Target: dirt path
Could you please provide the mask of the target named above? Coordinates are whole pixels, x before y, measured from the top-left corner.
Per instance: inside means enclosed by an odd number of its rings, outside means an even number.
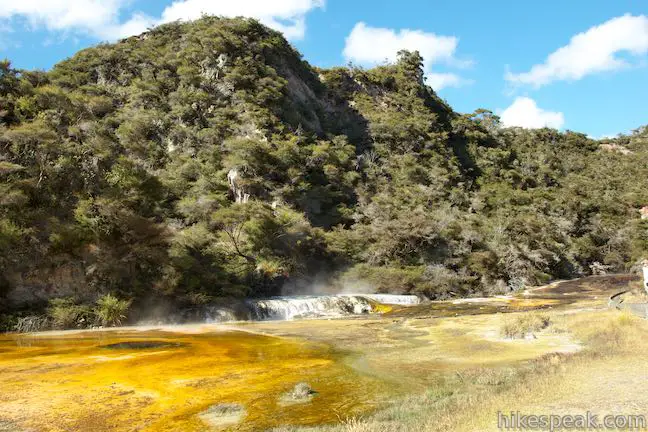
[[[478,411],[471,417],[463,417],[458,421],[454,430],[461,431],[499,431],[497,422],[498,412],[506,414],[513,412],[525,415],[585,415],[589,412],[598,415],[600,421],[607,415],[646,415],[648,411],[648,394],[645,390],[648,385],[648,360],[633,358],[621,362],[617,359],[595,360],[567,367],[565,371],[529,384],[528,388],[515,391],[510,394],[505,394],[486,408]]]
[[[537,401],[527,406],[545,412],[564,413],[590,411],[601,413],[646,414],[648,410],[648,360],[634,358],[622,361],[614,360],[598,361],[577,369],[563,377],[568,381],[569,385],[561,385],[551,401]]]

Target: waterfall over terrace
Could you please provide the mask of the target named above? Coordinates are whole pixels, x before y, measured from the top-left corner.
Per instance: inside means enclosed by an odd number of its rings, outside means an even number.
[[[421,300],[418,296],[409,295],[370,294],[341,294],[337,295],[282,296],[263,299],[252,299],[245,301],[243,305],[236,310],[220,307],[209,308],[204,319],[208,322],[223,322],[241,320],[288,320],[306,318],[315,318],[338,317],[365,314],[374,312],[379,304],[406,306],[419,304]]]

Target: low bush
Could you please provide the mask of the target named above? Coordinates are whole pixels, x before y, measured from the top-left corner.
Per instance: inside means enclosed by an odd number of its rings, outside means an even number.
[[[90,306],[77,303],[74,299],[68,298],[50,299],[47,314],[51,320],[52,327],[58,329],[81,328],[86,327],[92,324],[93,318],[92,310]]]
[[[97,324],[104,326],[120,326],[126,318],[131,304],[131,300],[121,300],[110,294],[102,296],[97,302],[97,305],[94,310]]]

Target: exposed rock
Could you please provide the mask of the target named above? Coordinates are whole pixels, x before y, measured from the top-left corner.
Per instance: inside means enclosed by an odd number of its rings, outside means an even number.
[[[229,171],[227,176],[229,185],[232,192],[237,203],[247,203],[251,195],[245,191],[240,183],[240,175],[237,169],[234,168]]]
[[[311,401],[313,397],[317,394],[317,391],[313,390],[308,383],[302,382],[295,385],[295,386],[290,392],[286,393],[281,397],[280,402],[287,405],[292,404],[305,403]]]
[[[603,150],[612,152],[616,152],[620,153],[624,155],[632,154],[632,151],[620,145],[612,143],[607,143],[609,144],[601,144],[600,147]]]
[[[33,304],[54,298],[67,297],[86,298],[92,295],[88,286],[83,263],[62,263],[55,267],[46,267],[27,273],[12,273],[7,271],[4,275],[12,288],[7,295],[6,299],[9,304],[16,307],[27,304]]]
[[[648,206],[645,206],[640,209],[641,220],[642,219],[648,219]]]

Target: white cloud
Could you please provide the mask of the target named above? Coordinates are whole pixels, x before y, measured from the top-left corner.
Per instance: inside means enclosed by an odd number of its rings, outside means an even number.
[[[548,56],[544,63],[535,65],[527,72],[517,74],[508,72],[505,77],[508,81],[518,84],[528,84],[538,87],[560,80],[578,80],[589,74],[620,69],[632,65],[620,55],[641,56],[648,53],[648,17],[644,15],[635,16],[625,15],[608,20],[602,24],[589,29],[572,37],[568,45],[560,48]]]
[[[533,99],[526,97],[518,97],[512,104],[501,113],[500,118],[503,125],[507,127],[520,127],[532,129],[536,128],[549,127],[559,129],[564,125],[564,116],[562,112],[555,112],[549,111],[539,108]]]
[[[22,18],[34,29],[42,28],[55,32],[73,32],[86,34],[101,40],[113,40],[141,33],[148,28],[161,23],[178,20],[192,20],[200,17],[203,13],[233,17],[242,16],[257,18],[265,24],[284,33],[288,39],[298,39],[304,36],[305,28],[305,16],[311,9],[324,7],[324,0],[177,0],[164,10],[161,17],[153,17],[137,12],[125,20],[120,20],[120,14],[133,0],[0,0],[0,19],[6,27],[8,20]]]
[[[451,36],[442,36],[417,30],[405,29],[397,32],[392,29],[368,27],[364,22],[358,22],[347,37],[343,55],[349,59],[363,63],[378,63],[385,60],[394,61],[398,51],[403,49],[416,50],[430,63],[440,60],[448,60],[452,58],[458,44],[458,38]]]
[[[604,134],[596,136],[588,134],[588,138],[595,140],[612,139],[613,139],[619,136],[621,134]]]
[[[272,28],[282,32],[289,39],[302,39],[305,32],[305,17],[307,13],[316,8],[323,8],[326,0],[178,0],[164,10],[161,21],[166,22],[178,20],[189,20],[198,18],[204,13],[212,15],[221,15],[231,17],[242,16],[255,18]]]
[[[455,55],[459,40],[453,36],[444,36],[418,30],[405,29],[398,31],[386,28],[379,28],[367,26],[364,22],[359,22],[354,27],[346,40],[343,54],[346,59],[362,65],[375,65],[385,61],[392,62],[396,60],[398,51],[405,49],[412,51],[417,50],[424,59],[424,67],[428,83],[436,90],[445,87],[462,85],[470,82],[455,74],[432,72],[432,65],[442,63],[455,67],[465,67],[470,66],[471,62],[457,59]]]
[[[134,13],[128,21],[120,24],[108,26],[102,30],[102,37],[109,40],[128,37],[134,35],[140,34],[159,23],[154,19],[144,14],[138,13]]]
[[[427,72],[426,74],[427,82],[433,89],[438,90],[448,87],[460,87],[464,85],[470,84],[474,81],[467,79],[463,78],[456,74],[452,73],[443,73]]]
[[[146,28],[154,23],[153,19],[137,13],[129,20],[123,23],[119,23],[119,12],[130,0],[9,0],[0,0],[0,19],[8,20],[19,17],[25,19],[32,28],[44,28],[51,31],[73,31],[85,33],[101,39],[112,39],[143,32]]]

